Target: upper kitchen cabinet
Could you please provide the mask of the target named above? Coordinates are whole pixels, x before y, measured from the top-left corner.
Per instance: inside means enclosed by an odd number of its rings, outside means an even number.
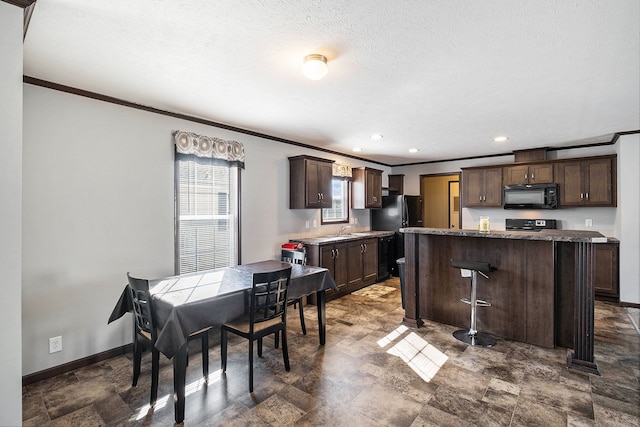
[[[502,167],[493,167],[491,168],[471,168],[462,170],[462,185],[463,207],[502,207],[502,192],[503,188],[502,181]]]
[[[290,167],[290,209],[304,209],[331,208],[332,204],[331,187],[333,161],[309,156],[297,156],[293,157],[289,157]]]
[[[604,207],[615,207],[617,203],[616,188],[616,155],[593,158],[577,159],[555,163],[555,172],[560,198],[560,207],[577,206]]]
[[[505,167],[503,169],[503,184],[506,185],[529,184],[544,183],[554,183],[554,167],[553,163],[538,163],[540,164],[517,165]]]
[[[366,167],[352,169],[352,209],[382,208],[382,171],[375,169]]]

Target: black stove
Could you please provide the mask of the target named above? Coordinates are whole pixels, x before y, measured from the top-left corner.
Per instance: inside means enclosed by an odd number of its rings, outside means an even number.
[[[530,231],[537,232],[546,229],[556,229],[556,219],[511,219],[507,218],[505,221],[505,230],[510,231]]]

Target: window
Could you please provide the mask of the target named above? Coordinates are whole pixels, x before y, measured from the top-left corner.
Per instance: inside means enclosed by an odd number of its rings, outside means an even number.
[[[228,164],[215,159],[176,154],[176,275],[196,271],[238,265],[238,231],[239,169]]]
[[[321,224],[336,223],[348,223],[349,219],[349,199],[348,195],[349,181],[341,179],[334,179],[332,181],[332,208],[322,209],[321,220]]]

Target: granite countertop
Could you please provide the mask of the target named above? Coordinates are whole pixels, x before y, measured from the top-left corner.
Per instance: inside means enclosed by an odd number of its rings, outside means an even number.
[[[376,237],[374,238],[392,236],[396,233],[393,231],[365,231],[361,232],[347,233],[341,236],[336,235],[322,236],[318,236],[294,239],[290,240],[293,242],[300,242],[306,245],[319,245],[340,242],[357,240],[367,238]]]
[[[465,229],[448,229],[434,228],[413,227],[400,229],[401,233],[440,235],[487,238],[506,239],[535,240],[569,242],[613,243],[618,242],[618,239],[607,237],[596,231],[575,230],[542,230],[538,232],[530,231],[499,231],[481,232],[477,230]]]

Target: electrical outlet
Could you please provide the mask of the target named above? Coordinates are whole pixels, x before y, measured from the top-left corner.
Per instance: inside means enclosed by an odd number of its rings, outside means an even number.
[[[317,226],[317,221],[315,218],[313,221],[313,227],[316,228]]]
[[[59,336],[55,337],[49,338],[49,353],[53,353],[62,351],[62,336]]]
[[[592,219],[586,219],[585,222],[585,226],[588,227],[592,227],[593,225]]]

